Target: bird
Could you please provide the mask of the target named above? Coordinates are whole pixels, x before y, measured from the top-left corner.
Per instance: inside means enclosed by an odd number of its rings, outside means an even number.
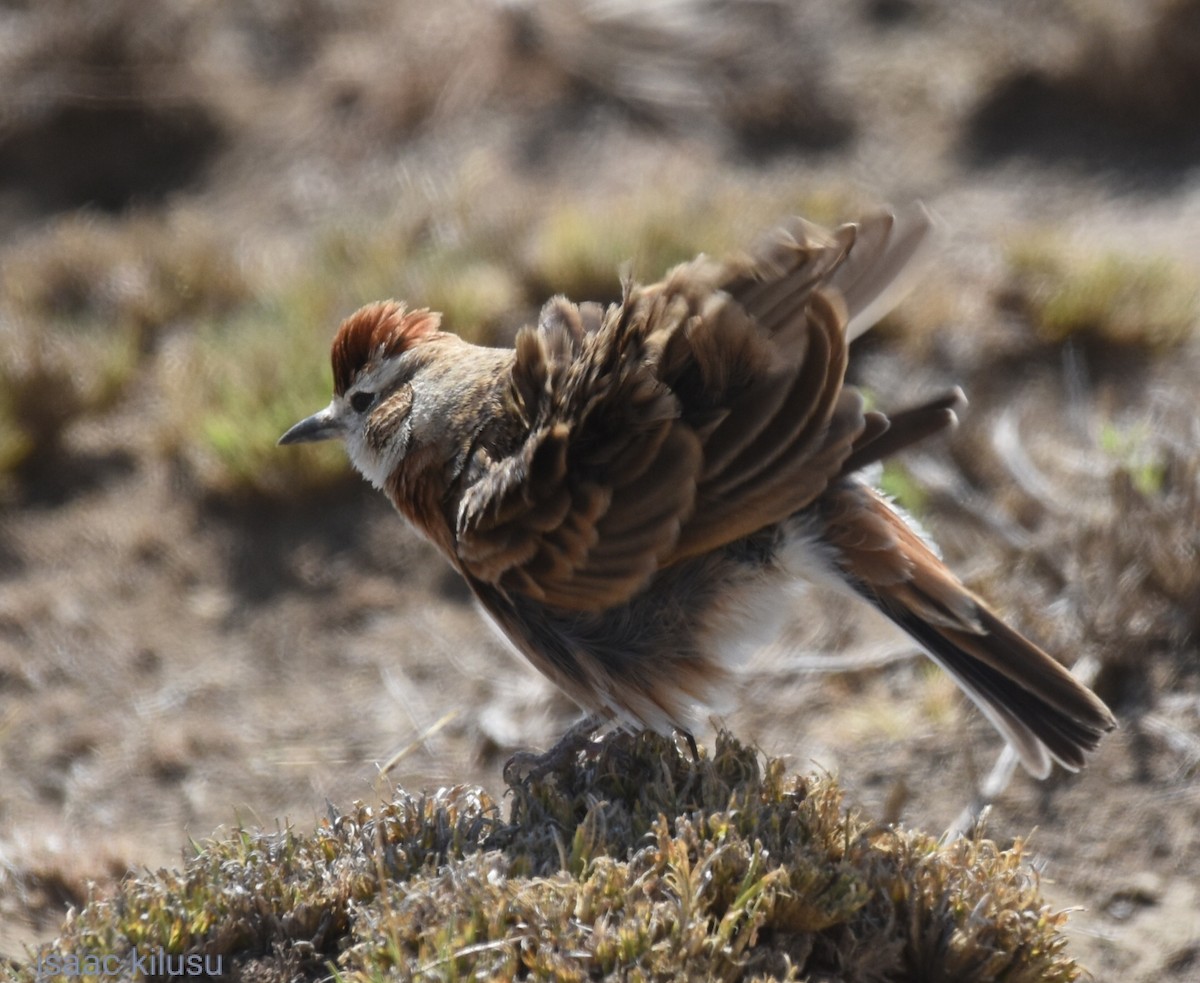
[[[1044,779],[1056,763],[1074,772],[1116,722],[1108,707],[1053,657],[1009,625],[951,571],[922,531],[863,475],[884,458],[954,426],[966,400],[958,388],[892,414],[865,407],[863,394],[846,381],[849,343],[877,322],[911,287],[934,224],[923,206],[877,212],[831,230],[794,217],[739,252],[721,259],[700,254],[647,286],[623,276],[618,301],[605,305],[553,296],[508,347],[480,347],[442,329],[440,314],[392,300],[367,304],[340,323],[332,344],[333,397],[329,405],[286,430],[280,445],[340,438],[354,466],[459,572],[483,609],[517,650],[589,714],[587,722],[682,734],[692,747],[697,714],[724,705],[744,642],[790,604],[796,582],[830,583],[885,615],[942,667],[1002,735],[1031,775]]]

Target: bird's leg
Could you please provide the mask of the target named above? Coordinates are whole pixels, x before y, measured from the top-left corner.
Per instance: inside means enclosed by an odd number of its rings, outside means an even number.
[[[503,772],[505,781],[511,785],[526,779],[539,779],[565,764],[589,743],[593,734],[608,718],[599,714],[588,714],[569,728],[550,749],[544,752],[519,751],[513,754],[504,765]]]
[[[698,762],[700,758],[696,741],[692,733],[686,729],[677,728],[677,733],[685,739],[691,753],[693,762]]]

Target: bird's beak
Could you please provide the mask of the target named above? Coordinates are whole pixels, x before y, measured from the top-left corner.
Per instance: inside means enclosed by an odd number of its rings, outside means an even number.
[[[278,445],[320,441],[341,436],[341,425],[334,412],[334,406],[331,402],[329,406],[295,424],[278,439]]]

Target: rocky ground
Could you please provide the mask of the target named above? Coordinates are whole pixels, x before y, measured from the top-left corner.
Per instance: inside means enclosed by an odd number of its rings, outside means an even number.
[[[188,844],[231,822],[310,824],[327,809],[386,792],[475,782],[499,791],[501,765],[514,750],[551,743],[576,711],[497,641],[443,562],[358,481],[272,447],[283,425],[326,398],[297,365],[318,364],[338,317],[386,292],[447,308],[456,327],[500,341],[554,289],[611,297],[622,259],[650,278],[661,253],[725,249],[793,210],[830,222],[886,202],[927,201],[945,228],[918,293],[855,350],[852,375],[885,408],[960,383],[973,401],[960,429],[887,472],[888,487],[923,517],[962,576],[1067,662],[1081,660],[1123,723],[1083,773],[1038,783],[1019,773],[993,803],[985,827],[1002,844],[1030,834],[1048,897],[1072,916],[1073,950],[1098,979],[1192,979],[1200,970],[1200,659],[1200,483],[1194,382],[1200,372],[1200,128],[1192,94],[1200,78],[1200,5],[1185,2],[1072,4],[909,0],[791,5],[773,0],[612,4],[350,3],[63,3],[1,9],[0,351],[6,400],[0,422],[0,953],[55,934],[66,910],[133,869],[174,864]],[[784,638],[752,656],[722,724],[804,769],[834,769],[858,806],[873,815],[938,832],[970,802],[1000,749],[992,731],[905,641],[837,598],[799,593]],[[119,373],[97,356],[118,335],[131,347]],[[251,360],[237,347],[240,336],[267,339]]]

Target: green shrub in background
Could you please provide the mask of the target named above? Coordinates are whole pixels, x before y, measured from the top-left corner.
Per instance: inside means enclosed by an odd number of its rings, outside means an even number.
[[[1009,248],[1012,296],[1043,340],[1057,342],[1072,338],[1157,351],[1168,349],[1193,337],[1200,322],[1200,291],[1195,274],[1167,256],[1133,256],[1114,252],[1090,253],[1047,237],[1034,235]]]

